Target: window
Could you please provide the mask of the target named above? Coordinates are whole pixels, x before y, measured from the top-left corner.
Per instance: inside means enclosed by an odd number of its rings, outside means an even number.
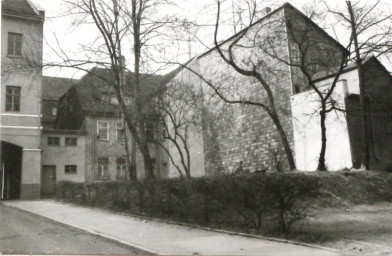
[[[77,172],[77,165],[65,165],[65,174],[76,174]]]
[[[22,38],[23,38],[22,34],[12,33],[8,33],[8,56],[22,56]]]
[[[127,169],[126,160],[125,158],[117,158],[117,179],[122,179],[126,178]]]
[[[299,46],[296,44],[291,44],[291,58],[292,62],[297,63],[301,62],[300,61],[300,55]]]
[[[52,115],[54,115],[55,116],[57,112],[57,107],[53,107],[52,110]]]
[[[122,120],[117,122],[117,130],[116,134],[118,142],[119,141],[125,141],[125,134],[124,123]]]
[[[108,167],[108,158],[98,158],[97,163],[97,172],[98,170],[97,177],[99,179],[105,179],[109,178]]]
[[[59,146],[60,144],[60,138],[58,137],[48,137],[48,141],[47,142],[48,146]]]
[[[102,121],[98,121],[97,123],[97,127],[98,139],[101,140],[108,140],[109,138],[108,122]]]
[[[310,69],[315,72],[317,72],[319,68],[318,65],[317,60],[313,57],[310,58],[310,64],[309,62],[310,66]]]
[[[21,87],[15,86],[6,86],[6,111],[20,111],[20,101]]]
[[[166,139],[168,136],[167,130],[167,126],[165,122],[163,121],[161,122],[162,134],[162,139]]]
[[[310,89],[310,86],[307,84],[295,84],[294,87],[294,94],[300,93],[306,91]]]
[[[65,146],[77,146],[77,138],[70,137],[66,137],[65,140]]]
[[[146,141],[149,142],[154,142],[155,138],[154,129],[154,124],[150,122],[146,124]]]

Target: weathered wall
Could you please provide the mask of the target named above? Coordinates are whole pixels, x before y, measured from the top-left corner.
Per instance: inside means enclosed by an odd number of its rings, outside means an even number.
[[[45,130],[41,136],[42,158],[42,165],[56,165],[56,182],[63,181],[81,182],[85,182],[86,177],[85,172],[86,168],[85,167],[86,139],[84,135],[77,135],[74,133],[69,134],[59,133],[45,133]],[[65,174],[65,165],[77,165],[77,174]],[[52,146],[48,145],[48,137],[60,137],[60,146]],[[65,146],[65,137],[77,138],[77,146]]]
[[[97,180],[97,158],[108,158],[109,162],[109,180],[115,180],[117,172],[117,159],[125,156],[124,141],[117,141],[116,136],[116,126],[117,118],[109,117],[99,117],[87,116],[84,122],[86,133],[87,131],[86,142],[86,182],[92,182]],[[160,154],[158,146],[154,144],[150,144],[151,149],[150,152],[152,158],[156,160],[155,169],[157,177],[167,177],[167,174],[161,173],[163,166],[162,164],[166,162]],[[97,121],[109,121],[109,140],[100,140],[97,136]],[[139,151],[137,149],[136,163],[137,161],[137,176],[139,180],[145,178],[143,159]],[[131,135],[128,133],[129,143],[129,149],[131,152]]]
[[[297,169],[305,171],[316,171],[321,147],[321,138],[320,117],[319,113],[320,107],[320,102],[317,95],[312,91],[307,91],[292,96],[292,105],[294,133],[296,159]],[[327,144],[325,156],[325,160],[328,170],[333,171],[352,167],[352,162],[349,138],[345,113],[341,111],[333,111],[328,113],[326,118]],[[342,109],[345,109],[345,103],[346,89],[347,83],[344,81],[339,81],[333,93],[332,97]],[[320,89],[326,88],[330,84],[323,82],[323,86],[320,86]]]
[[[370,59],[364,66],[364,79],[366,91],[367,105],[367,109],[366,114],[368,118],[367,128],[370,133],[369,139],[370,151],[370,169],[386,169],[390,170],[392,166],[392,108],[390,100],[392,96],[392,77],[376,59]],[[362,128],[359,97],[352,97],[347,101],[348,107],[347,117],[349,122],[350,139],[353,146],[353,161],[355,167],[359,167],[361,162],[362,133],[363,127]],[[358,81],[355,89],[350,88],[350,92],[359,93]],[[357,70],[352,71],[358,79]]]
[[[251,171],[268,169],[270,165],[268,145],[279,148],[280,142],[273,122],[264,110],[259,107],[226,104],[217,97],[206,84],[186,70],[174,78],[178,80],[180,75],[184,78],[188,77],[198,90],[202,89],[204,95],[205,113],[203,113],[203,147],[196,145],[200,150],[204,147],[205,166],[207,174],[223,171],[233,173],[242,161],[242,168]],[[257,47],[236,47],[233,52],[240,66],[249,69],[244,62],[251,61],[257,64],[257,68],[272,89],[281,122],[284,128],[291,146],[293,146],[290,103],[289,98],[291,94],[291,80],[289,67],[281,64],[281,62],[264,54],[260,48],[266,45],[265,36],[276,30],[279,44],[274,48],[282,58],[288,59],[288,49],[283,20],[283,11],[282,9],[265,20],[251,28],[239,43],[248,46],[255,42]],[[241,75],[223,61],[216,51],[210,51],[196,58],[194,62],[189,64],[189,67],[199,73],[206,79],[224,92],[228,99],[247,99],[260,102],[267,103],[266,94],[261,84],[253,78]],[[228,47],[229,41],[222,46],[223,50]]]

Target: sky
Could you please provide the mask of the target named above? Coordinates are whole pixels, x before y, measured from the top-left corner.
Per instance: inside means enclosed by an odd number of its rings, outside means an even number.
[[[67,6],[62,0],[30,0],[36,5],[45,10],[46,20],[44,26],[44,62],[55,62],[59,60],[58,53],[62,51],[71,57],[83,59],[88,57],[83,46],[89,44],[95,37],[95,28],[90,25],[85,25],[73,26],[74,18],[66,14]],[[215,1],[211,0],[174,0],[176,6],[167,6],[160,10],[163,12],[172,15],[180,15],[191,20],[196,20],[200,23],[212,25],[215,18]],[[287,1],[300,10],[302,10],[307,5],[314,5],[320,0],[274,0],[260,0],[263,6],[275,9]],[[77,78],[81,77],[84,73],[73,69],[59,68],[47,68],[43,70],[44,75]],[[201,39],[205,45],[210,46],[213,44],[212,38],[213,26],[205,26],[200,29],[199,34]],[[191,50],[187,49],[187,54],[181,58],[180,62],[184,62],[191,56],[202,53],[206,48],[200,42],[196,41],[191,45]],[[328,4],[334,7],[341,5],[344,7],[344,0],[327,0]],[[229,37],[234,31],[224,30],[221,35],[222,39]],[[392,1],[388,0],[381,0],[388,8],[392,8]],[[341,30],[342,35],[347,32]],[[131,69],[131,63],[128,63],[129,68]],[[366,0],[369,2],[374,2],[374,0]]]

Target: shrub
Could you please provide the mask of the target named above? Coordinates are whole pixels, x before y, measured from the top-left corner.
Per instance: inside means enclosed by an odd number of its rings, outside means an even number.
[[[204,177],[185,180],[180,178],[152,181],[145,180],[136,182],[114,181],[91,184],[85,184],[66,182],[59,183],[57,197],[64,200],[81,204],[86,204],[114,210],[129,211],[153,217],[161,217],[188,222],[224,226],[240,226],[240,219],[244,220],[245,224],[257,229],[261,230],[263,223],[263,217],[267,216],[271,219],[278,219],[281,231],[288,232],[293,223],[306,217],[308,206],[302,203],[303,199],[317,189],[316,177],[311,177],[306,175],[285,173],[256,173],[258,174],[224,175]]]

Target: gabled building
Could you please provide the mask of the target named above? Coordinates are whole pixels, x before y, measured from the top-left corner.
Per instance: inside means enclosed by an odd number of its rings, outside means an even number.
[[[1,2],[2,7],[1,36],[1,84],[0,129],[1,153],[0,198],[5,199],[27,199],[40,197],[41,151],[40,144],[41,128],[41,91],[42,69],[41,70],[43,39],[43,28],[45,17],[44,11],[38,9],[28,0],[5,0]]]
[[[128,178],[125,146],[127,142],[131,153],[132,150],[132,136],[126,132],[125,124],[112,88],[105,82],[105,78],[111,77],[107,69],[94,68],[75,85],[68,89],[65,94],[60,97],[53,131],[73,131],[76,138],[79,152],[77,159],[68,156],[63,159],[58,153],[48,158],[58,162],[58,173],[66,173],[65,164],[66,160],[76,168],[73,176],[81,175],[77,181],[90,183],[99,181],[122,180]],[[151,156],[154,162],[154,171],[157,178],[163,178],[168,177],[167,158],[156,142],[160,136],[155,132],[159,124],[152,110],[144,109],[146,117],[151,116],[151,120],[148,124],[146,133],[148,138]],[[160,83],[161,76],[146,75],[141,75],[142,87],[146,89],[146,93],[152,92],[152,88]],[[143,168],[143,162],[140,154],[137,150],[136,158],[138,179],[143,179],[145,175]],[[58,147],[62,147],[70,134],[61,136],[48,133],[48,142],[54,137],[59,139]],[[125,91],[125,104],[131,104],[132,96],[132,89],[127,87]],[[127,73],[127,81],[132,81],[133,73]],[[76,163],[78,158],[83,158],[83,162]],[[74,162],[70,163],[71,158]]]
[[[233,58],[241,68],[250,69],[255,68],[271,87],[277,111],[291,148],[299,170],[315,170],[321,145],[318,111],[314,113],[311,125],[303,123],[305,112],[309,118],[308,112],[311,106],[313,113],[317,107],[314,95],[309,95],[311,91],[306,75],[295,65],[303,62],[308,74],[317,80],[317,86],[326,86],[332,82],[330,74],[339,66],[346,49],[331,37],[311,20],[290,4],[286,4],[266,14],[263,18],[219,44],[225,55],[230,44],[241,37],[233,48]],[[276,159],[284,159],[284,153],[276,127],[266,112],[259,107],[224,103],[205,81],[216,86],[230,99],[243,99],[265,103],[267,99],[266,93],[261,84],[254,78],[240,74],[222,59],[215,47],[191,60],[172,78],[172,83],[192,84],[195,89],[203,91],[206,112],[202,117],[203,130],[192,135],[194,139],[192,145],[196,151],[204,152],[204,156],[199,156],[192,161],[197,163],[203,158],[205,173],[232,172],[239,170],[251,171],[274,169]],[[337,121],[328,123],[327,154],[327,165],[330,170],[335,170],[357,166],[361,144],[360,135],[361,128],[358,119],[358,102],[354,100],[359,92],[355,66],[345,70],[335,96],[341,100],[343,112],[328,118],[341,120],[342,126],[337,130]],[[370,68],[366,73],[366,83],[370,89],[367,96],[371,105],[375,106],[379,102],[387,103],[392,91],[390,75],[375,58],[365,64]],[[369,124],[373,132],[380,131],[371,141],[372,148],[370,169],[385,168],[378,164],[392,158],[392,153],[388,145],[392,145],[392,138],[381,124]],[[383,116],[391,116],[390,108],[384,108]],[[195,75],[190,69],[202,76]],[[356,114],[351,111],[354,107]]]

